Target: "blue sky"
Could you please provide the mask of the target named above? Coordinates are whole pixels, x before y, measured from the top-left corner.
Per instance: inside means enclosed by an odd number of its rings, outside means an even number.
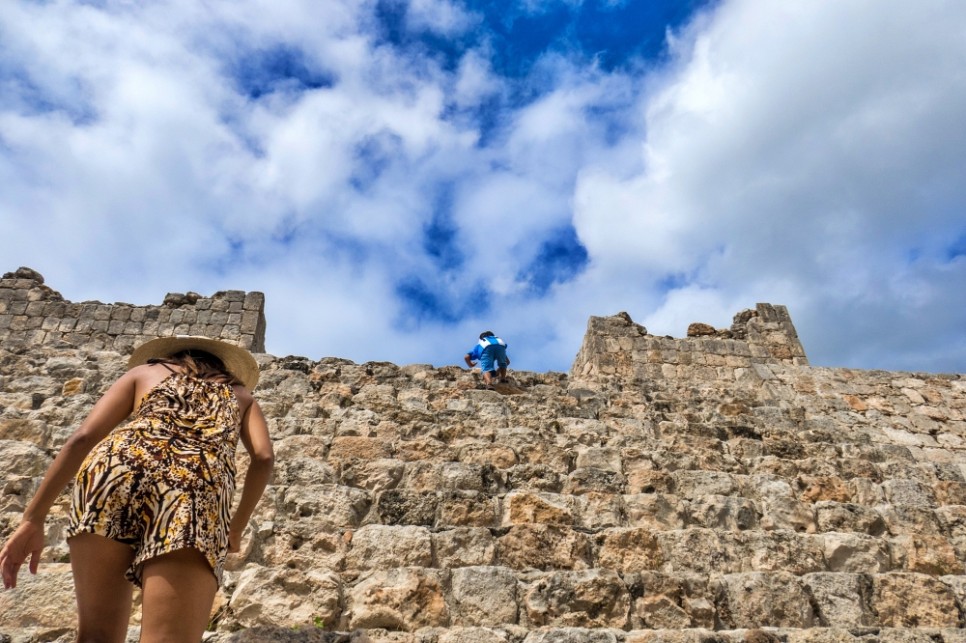
[[[966,5],[952,1],[844,0],[837,2],[779,3],[763,0],[626,1],[272,0],[122,2],[10,0],[0,8],[0,272],[29,265],[68,299],[157,305],[169,291],[261,290],[267,295],[267,350],[273,354],[457,365],[480,331],[490,328],[507,339],[515,368],[566,371],[576,354],[589,317],[626,311],[655,334],[683,337],[690,321],[727,327],[736,313],[761,301],[788,306],[813,365],[938,372],[966,372],[966,127]]]

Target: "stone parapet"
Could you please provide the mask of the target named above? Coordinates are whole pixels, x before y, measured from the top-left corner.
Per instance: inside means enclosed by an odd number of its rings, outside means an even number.
[[[21,268],[0,278],[0,335],[6,345],[80,347],[129,353],[137,344],[159,336],[186,335],[200,335],[235,343],[257,353],[264,352],[265,325],[264,296],[261,292],[223,291],[207,297],[192,293],[169,293],[161,306],[137,306],[125,303],[75,302],[66,301],[58,292],[45,285],[43,276],[28,268]]]
[[[738,312],[730,329],[717,329],[705,324],[692,324],[687,337],[682,339],[650,335],[644,327],[634,322],[625,311],[610,317],[591,317],[582,345],[570,371],[573,380],[590,386],[625,385],[657,377],[715,379],[720,376],[719,369],[751,368],[755,365],[773,364],[808,365],[808,361],[788,312],[784,306],[757,304],[756,309]]]

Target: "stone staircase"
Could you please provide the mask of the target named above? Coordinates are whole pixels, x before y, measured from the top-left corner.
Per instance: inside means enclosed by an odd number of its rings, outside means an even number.
[[[237,555],[231,556],[208,641],[362,641],[404,643],[630,643],[737,641],[966,641],[966,457],[966,377],[810,367],[784,308],[761,305],[738,314],[730,330],[698,327],[684,340],[652,336],[625,315],[593,319],[570,374],[512,372],[512,385],[498,391],[481,390],[478,375],[458,368],[259,355],[263,375],[256,394],[270,421],[277,452],[276,473]],[[0,484],[0,537],[9,533],[53,454],[105,385],[123,370],[124,357],[114,352],[60,347],[0,348],[0,460],[7,463]],[[21,588],[0,594],[0,641],[72,640],[72,592],[63,530],[66,495],[50,517],[51,539],[39,576],[21,578]]]

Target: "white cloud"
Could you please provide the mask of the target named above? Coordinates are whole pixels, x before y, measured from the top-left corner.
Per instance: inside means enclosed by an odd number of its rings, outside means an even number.
[[[810,357],[818,363],[941,370],[966,365],[963,335],[966,260],[949,249],[966,234],[966,129],[966,44],[959,36],[966,9],[955,3],[846,2],[797,4],[726,0],[670,38],[670,61],[611,72],[548,54],[528,79],[500,77],[486,35],[450,68],[435,57],[394,49],[376,35],[372,3],[289,0],[198,4],[187,0],[97,8],[65,1],[49,3],[7,2],[0,9],[0,206],[2,271],[32,266],[68,298],[155,304],[169,291],[264,290],[271,352],[408,362],[457,363],[482,328],[491,328],[509,339],[515,368],[565,370],[576,352],[588,317],[626,310],[655,333],[681,336],[691,320],[727,327],[735,313],[760,301],[788,305]],[[572,223],[589,254],[586,272],[536,298],[518,275],[535,257],[548,232]],[[400,280],[415,276],[472,311],[455,322],[396,323],[410,312],[395,291]],[[483,24],[478,16],[444,0],[411,1],[407,28],[460,38]],[[261,56],[279,51],[328,80],[314,84],[294,74],[277,93],[247,93],[244,81]],[[437,216],[449,227],[448,247],[427,249],[423,230]],[[482,283],[490,289],[490,306],[458,300]],[[532,2],[521,9],[538,16],[549,4]]]
[[[927,292],[918,286],[943,262],[939,259],[908,260],[913,253],[932,253],[964,232],[965,185],[953,177],[965,175],[966,161],[957,114],[966,109],[965,43],[956,34],[965,17],[961,7],[945,2],[928,8],[866,2],[789,4],[738,1],[723,3],[713,17],[677,39],[678,57],[664,74],[661,89],[641,106],[646,117],[644,172],[627,178],[586,171],[580,181],[575,219],[600,271],[642,269],[653,279],[676,272],[691,276],[687,283],[669,292],[661,308],[640,315],[661,323],[674,322],[678,334],[708,303],[694,291],[730,305],[740,299],[788,304],[807,338],[806,349],[823,363],[862,363],[895,368],[914,365],[904,357],[894,360],[885,327],[901,318],[939,317],[947,327],[962,321],[962,312],[945,310],[950,291]],[[947,287],[963,277],[962,268],[947,267]],[[711,304],[722,325],[728,323],[723,306]],[[851,337],[851,343],[824,339],[824,335]],[[944,364],[963,363],[963,352]],[[835,310],[837,318],[810,311]],[[859,328],[881,329],[882,338]]]

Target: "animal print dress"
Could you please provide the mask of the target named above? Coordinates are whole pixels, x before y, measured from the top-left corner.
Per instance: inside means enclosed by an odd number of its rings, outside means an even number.
[[[132,546],[136,554],[126,577],[140,587],[142,565],[148,559],[184,548],[195,548],[205,556],[219,582],[228,544],[230,506],[235,486],[235,453],[240,427],[239,405],[231,386],[174,372],[146,394],[132,421],[114,430],[89,453],[75,479],[67,538],[85,532],[95,533]]]

